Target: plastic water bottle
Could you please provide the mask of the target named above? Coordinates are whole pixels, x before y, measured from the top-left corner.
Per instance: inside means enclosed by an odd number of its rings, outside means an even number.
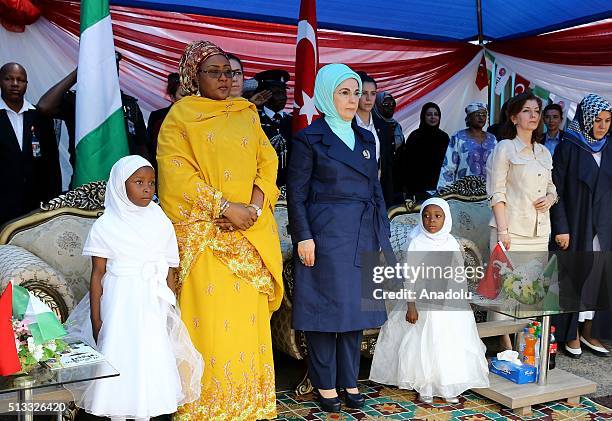
[[[534,329],[530,327],[528,333],[525,337],[525,347],[524,351],[523,362],[530,365],[535,366],[535,354],[536,350],[535,347],[537,339],[534,335]]]
[[[549,369],[555,369],[556,365],[557,343],[554,334],[556,330],[555,326],[551,326],[550,331],[549,354]]]

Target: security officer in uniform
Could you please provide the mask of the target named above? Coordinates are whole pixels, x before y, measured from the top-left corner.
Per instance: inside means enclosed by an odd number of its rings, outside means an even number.
[[[46,116],[64,121],[67,128],[69,140],[68,150],[70,155],[70,163],[75,169],[75,123],[76,101],[76,92],[69,89],[77,82],[77,68],[63,79],[47,91],[40,99],[37,105],[40,112]],[[144,118],[137,99],[121,91],[121,95],[130,154],[140,155],[149,160],[155,155],[148,138]],[[117,67],[119,71],[119,62],[122,58],[121,54],[116,52]]]
[[[277,186],[281,187],[286,184],[286,177],[291,145],[292,131],[292,116],[283,111],[287,102],[287,86],[290,76],[287,71],[279,69],[274,69],[261,72],[255,75],[255,79],[259,82],[255,93],[265,90],[272,91],[272,96],[259,110],[261,126],[277,153],[278,159],[278,163]]]

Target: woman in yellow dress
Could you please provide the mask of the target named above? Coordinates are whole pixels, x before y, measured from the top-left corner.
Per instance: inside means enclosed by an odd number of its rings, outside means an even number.
[[[183,319],[194,344],[203,356],[204,370],[201,399],[179,410],[179,420],[252,420],[276,417],[274,374],[270,327],[270,316],[279,306],[283,293],[281,252],[273,210],[279,193],[275,181],[278,163],[275,151],[262,131],[255,105],[242,98],[228,98],[232,81],[232,72],[226,54],[211,42],[199,41],[189,45],[183,54],[180,64],[181,85],[190,94],[174,104],[160,130],[157,156],[159,168],[159,191],[162,208],[173,222],[178,241],[181,261],[179,271],[179,301]]]

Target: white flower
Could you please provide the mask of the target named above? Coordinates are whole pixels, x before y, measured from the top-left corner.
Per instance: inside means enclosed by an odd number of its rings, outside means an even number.
[[[44,351],[42,345],[36,345],[34,341],[33,337],[28,337],[27,340],[28,350],[32,356],[36,361],[38,361],[42,358]]]
[[[35,348],[34,353],[33,351],[32,355],[36,361],[40,361],[40,360],[43,356],[44,352],[43,347],[40,345],[36,345]]]
[[[36,346],[34,340],[31,336],[27,338],[27,344],[28,350],[32,355],[34,352],[34,350]]]
[[[522,288],[521,286],[521,282],[515,282],[512,287],[513,292],[518,296],[522,295],[521,294],[521,290]]]
[[[55,340],[50,340],[52,341],[48,341],[45,345],[45,348],[49,349],[50,351],[55,352],[56,350],[56,345]]]
[[[19,340],[16,337],[15,339],[15,343],[17,352],[19,353],[21,348],[21,344]]]

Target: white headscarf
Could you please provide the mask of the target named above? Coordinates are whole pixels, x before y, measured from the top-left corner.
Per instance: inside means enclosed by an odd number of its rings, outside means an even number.
[[[458,242],[450,233],[452,226],[452,218],[449,206],[445,200],[438,198],[430,198],[424,202],[421,206],[418,225],[411,231],[410,236],[411,240],[409,245],[407,251],[460,251],[460,247]],[[423,212],[428,205],[437,205],[442,209],[445,215],[445,220],[442,229],[436,233],[431,233],[424,227],[422,218]]]
[[[174,231],[171,222],[158,205],[152,201],[145,207],[138,206],[131,202],[128,197],[125,185],[126,180],[139,168],[152,166],[147,160],[139,156],[132,155],[122,158],[114,164],[111,170],[105,193],[105,213],[94,223],[84,247],[83,254],[115,259],[125,257],[129,259],[146,260],[155,256],[164,256],[171,267],[178,267],[178,248]]]

